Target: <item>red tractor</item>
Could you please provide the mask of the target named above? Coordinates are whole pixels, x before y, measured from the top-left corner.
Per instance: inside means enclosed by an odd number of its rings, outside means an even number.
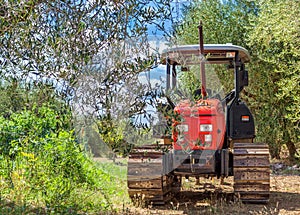
[[[166,65],[166,92],[185,94],[180,91],[178,75],[190,72],[194,74],[198,74],[200,86],[191,96],[182,96],[175,102],[167,95],[168,104],[160,108],[164,114],[161,125],[156,126],[160,132],[155,132],[156,137],[162,138],[164,144],[137,146],[130,154],[128,164],[128,190],[130,197],[134,200],[141,197],[144,201],[156,204],[163,204],[180,191],[182,177],[195,177],[198,181],[199,177],[215,177],[223,179],[229,176],[234,176],[234,192],[244,202],[254,202],[263,203],[268,202],[270,185],[269,150],[266,144],[253,142],[255,135],[254,119],[248,107],[240,98],[240,94],[244,87],[248,85],[248,74],[244,64],[250,61],[250,57],[246,49],[230,44],[211,44],[203,45],[201,24],[199,28],[200,40],[200,45],[188,45],[171,48],[163,52],[161,62]],[[225,96],[213,89],[221,86],[215,77],[208,75],[211,69],[219,71],[233,72],[234,80],[234,89]]]

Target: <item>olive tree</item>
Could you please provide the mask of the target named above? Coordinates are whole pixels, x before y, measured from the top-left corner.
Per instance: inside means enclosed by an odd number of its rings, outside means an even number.
[[[121,109],[124,116],[128,116],[142,109],[143,103],[139,98],[146,91],[145,87],[140,85],[137,79],[137,74],[150,68],[154,65],[156,55],[151,48],[147,39],[150,24],[163,32],[165,20],[170,17],[170,2],[166,0],[155,0],[147,2],[140,0],[113,0],[109,1],[95,0],[72,0],[68,1],[54,0],[49,1],[37,0],[28,1],[22,0],[10,1],[4,0],[0,8],[0,74],[2,78],[8,80],[17,79],[24,84],[31,83],[42,83],[46,81],[52,84],[58,97],[68,102],[79,114],[92,113],[97,119],[110,121],[117,108]],[[113,129],[114,125],[109,122],[109,129]]]
[[[286,0],[284,1],[272,1],[266,0],[261,2],[259,14],[252,24],[254,29],[250,33],[249,43],[254,57],[254,65],[258,67],[253,68],[256,72],[256,79],[258,84],[254,86],[257,90],[255,101],[256,108],[256,112],[259,117],[260,129],[264,135],[262,139],[268,142],[273,152],[273,157],[279,158],[282,145],[286,145],[288,149],[290,158],[293,159],[297,156],[297,149],[299,146],[300,129],[299,131],[300,119],[299,109],[300,101],[300,63],[299,59],[300,53],[300,25],[299,21],[300,17],[299,11],[300,7],[299,1]]]

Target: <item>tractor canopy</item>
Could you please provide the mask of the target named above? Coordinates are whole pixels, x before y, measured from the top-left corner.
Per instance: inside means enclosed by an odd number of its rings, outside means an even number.
[[[205,61],[212,62],[218,64],[226,64],[236,60],[236,57],[244,63],[250,62],[250,57],[248,51],[242,47],[230,44],[204,44],[204,55]],[[169,59],[169,64],[186,65],[199,63],[201,61],[200,54],[200,50],[199,45],[183,45],[181,46],[172,47],[163,51],[161,61],[162,64],[166,64]]]
[[[166,65],[166,92],[176,89],[179,90],[185,94],[191,95],[198,90],[202,95],[202,99],[213,95],[221,90],[227,94],[234,89],[235,90],[235,94],[234,98],[237,99],[244,86],[248,86],[248,72],[245,68],[245,63],[250,62],[250,56],[247,50],[240,46],[233,45],[228,43],[229,44],[204,44],[203,46],[197,45],[186,45],[171,47],[162,52],[160,62],[162,65]],[[220,80],[218,74],[223,74],[228,77],[224,80]],[[226,96],[219,93],[222,99]],[[230,83],[225,80],[234,80],[234,81]],[[230,70],[235,72],[227,72]]]

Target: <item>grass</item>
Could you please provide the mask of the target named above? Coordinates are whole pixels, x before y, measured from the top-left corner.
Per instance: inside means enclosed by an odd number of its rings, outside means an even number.
[[[17,201],[12,201],[6,198],[1,189],[0,210],[0,214],[10,215],[19,214],[114,214],[141,214],[145,215],[150,214],[277,214],[281,210],[289,211],[290,205],[283,206],[278,197],[292,200],[299,198],[300,194],[294,194],[289,190],[282,189],[288,187],[292,189],[291,185],[286,185],[290,180],[285,180],[279,179],[272,183],[276,185],[276,190],[281,189],[284,193],[273,194],[273,200],[267,205],[245,205],[232,195],[232,179],[230,178],[225,180],[225,185],[221,186],[218,180],[205,179],[201,178],[200,185],[195,185],[195,179],[191,177],[188,183],[183,178],[183,185],[181,193],[163,207],[149,205],[148,208],[138,208],[133,206],[127,193],[127,159],[118,159],[114,162],[106,158],[102,159],[96,158],[90,167],[95,169],[93,176],[97,186],[91,187],[87,186],[80,186],[73,190],[65,203],[72,202],[74,207],[69,207],[70,203],[65,205],[61,204],[56,207],[48,208],[36,201],[26,200],[25,204],[17,204]]]
[[[125,205],[130,205],[130,200],[127,193],[127,171],[126,160],[122,163],[117,163],[109,162],[109,160],[98,162],[100,161],[91,161],[86,163],[86,171],[90,172],[87,176],[91,178],[86,181],[92,181],[92,187],[88,182],[72,184],[71,189],[67,188],[65,189],[69,192],[66,197],[62,196],[59,202],[52,202],[49,208],[45,203],[45,194],[44,196],[38,192],[30,193],[30,186],[36,178],[13,177],[15,187],[10,187],[7,181],[0,179],[0,214],[10,215],[21,214],[104,214],[110,214],[121,213],[126,210]],[[54,195],[55,191],[47,190],[48,194],[46,195]]]
[[[120,212],[124,213],[125,212],[127,207],[131,207],[131,201],[128,195],[127,190],[127,159],[125,159],[117,158],[115,163],[111,160],[104,158],[102,159],[96,158],[95,161],[97,167],[107,174],[109,174],[111,178],[111,180],[107,185],[109,192],[113,195],[110,195],[110,200],[113,205],[116,212]]]

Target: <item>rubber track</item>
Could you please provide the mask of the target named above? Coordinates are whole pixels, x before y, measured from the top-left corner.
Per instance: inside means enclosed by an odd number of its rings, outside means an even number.
[[[130,154],[128,162],[128,175],[127,173],[128,192],[130,197],[135,204],[149,204],[162,205],[171,198],[171,194],[172,176],[167,173],[169,172],[167,163],[171,160],[168,156],[172,156],[170,154],[162,152],[164,151],[156,145],[145,145],[147,146],[136,147]]]
[[[234,180],[234,192],[239,198],[242,202],[265,203],[269,202],[270,186],[270,173],[269,150],[268,145],[260,143],[235,143],[233,153]]]

